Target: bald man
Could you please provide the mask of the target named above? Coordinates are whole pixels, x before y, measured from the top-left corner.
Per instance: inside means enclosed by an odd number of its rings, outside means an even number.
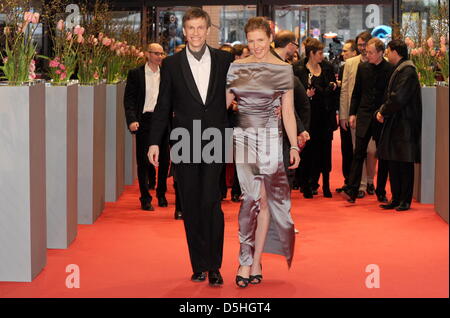
[[[149,184],[155,183],[155,177],[156,173],[148,158],[150,126],[153,113],[157,100],[159,92],[160,76],[160,68],[162,61],[166,55],[161,45],[157,43],[152,43],[148,45],[145,55],[146,59],[145,65],[129,71],[124,96],[124,104],[127,123],[129,129],[132,134],[136,134],[136,154],[140,194],[141,209],[153,212],[152,197],[149,191]],[[162,150],[158,172],[158,185],[156,191],[159,207],[167,207],[167,202],[165,195],[167,188],[166,180],[168,172],[169,161],[168,140],[168,136],[160,146]]]

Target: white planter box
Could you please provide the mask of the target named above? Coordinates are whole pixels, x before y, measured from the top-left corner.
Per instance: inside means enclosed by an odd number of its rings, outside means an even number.
[[[105,136],[106,102],[106,84],[100,84],[93,86],[84,86],[80,85],[78,89],[78,224],[93,224],[103,211],[105,199]]]
[[[78,84],[66,86],[46,86],[46,169],[47,191],[47,247],[55,249],[65,249],[72,243],[77,234],[77,183],[78,123]]]
[[[448,223],[449,221],[449,87],[437,87],[437,98],[436,121],[436,156],[435,167],[436,171],[435,186],[435,209],[442,218]]]
[[[106,137],[105,180],[105,198],[106,202],[115,202],[123,191],[124,187],[125,161],[125,132],[123,128],[125,120],[125,115],[123,103],[123,99],[125,86],[124,82],[114,85],[107,85],[106,90]]]
[[[422,127],[421,150],[421,163],[415,165],[415,179],[414,196],[420,203],[430,204],[434,203],[435,183],[435,163],[436,141],[436,87],[422,87]]]
[[[0,86],[0,230],[0,281],[30,282],[39,274],[46,264],[46,249],[47,245],[46,234],[46,201],[45,126],[45,88],[43,83],[32,86]]]

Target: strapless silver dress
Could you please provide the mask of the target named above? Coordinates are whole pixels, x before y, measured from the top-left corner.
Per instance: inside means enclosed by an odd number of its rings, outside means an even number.
[[[281,105],[281,96],[288,90],[293,88],[293,75],[292,66],[267,63],[234,63],[230,65],[227,77],[227,87],[236,97],[238,105],[237,124],[233,132],[235,162],[242,193],[242,199],[239,214],[239,231],[240,247],[239,260],[241,265],[252,265],[255,243],[255,232],[257,224],[257,216],[260,210],[261,186],[265,189],[268,207],[271,218],[269,229],[265,243],[264,252],[285,255],[289,268],[292,262],[295,240],[294,226],[290,213],[291,206],[290,195],[290,189],[283,162],[283,128],[282,120],[277,116],[275,109]]]

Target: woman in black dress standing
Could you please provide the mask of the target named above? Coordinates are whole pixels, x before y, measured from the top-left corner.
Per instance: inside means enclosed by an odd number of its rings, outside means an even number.
[[[331,65],[324,60],[323,52],[324,46],[318,39],[309,38],[304,42],[305,48],[306,58],[294,66],[294,73],[302,82],[307,89],[307,94],[310,99],[311,108],[310,139],[306,144],[301,154],[300,171],[300,186],[305,198],[313,198],[313,191],[317,190],[320,174],[322,174],[322,183],[323,195],[326,197],[332,197],[329,184],[329,177],[331,169],[331,159],[333,131],[337,129],[336,110],[336,78]]]

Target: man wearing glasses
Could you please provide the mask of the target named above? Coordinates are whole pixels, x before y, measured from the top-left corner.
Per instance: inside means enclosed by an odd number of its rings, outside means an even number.
[[[359,34],[356,38],[357,50],[359,55],[346,60],[342,78],[340,98],[340,107],[339,112],[340,128],[346,131],[350,129],[352,137],[352,147],[355,148],[355,132],[356,122],[350,122],[349,119],[350,104],[355,83],[356,76],[359,64],[367,61],[367,56],[366,49],[367,43],[372,37],[370,33],[365,31]],[[367,158],[364,165],[361,183],[357,196],[357,198],[363,198],[365,195],[365,191],[372,196],[375,192],[373,181],[376,169],[376,149],[374,141],[371,139],[368,148]],[[348,180],[345,180],[345,184],[343,188],[337,189],[337,192],[342,192],[347,184]]]
[[[155,210],[151,203],[152,197],[149,191],[149,186],[155,183],[156,171],[153,165],[150,164],[147,154],[149,149],[149,137],[151,120],[158,96],[159,92],[160,76],[160,67],[165,55],[163,48],[159,43],[150,43],[147,48],[145,65],[129,71],[124,96],[124,101],[125,113],[128,127],[131,133],[136,135],[136,155],[140,195],[141,209],[149,211]],[[167,189],[167,185],[166,181],[168,172],[169,161],[168,136],[167,140],[162,142],[161,156],[160,160],[161,164],[158,170],[158,182],[156,191],[158,200],[158,206],[163,207],[167,207],[167,202],[165,195]]]

